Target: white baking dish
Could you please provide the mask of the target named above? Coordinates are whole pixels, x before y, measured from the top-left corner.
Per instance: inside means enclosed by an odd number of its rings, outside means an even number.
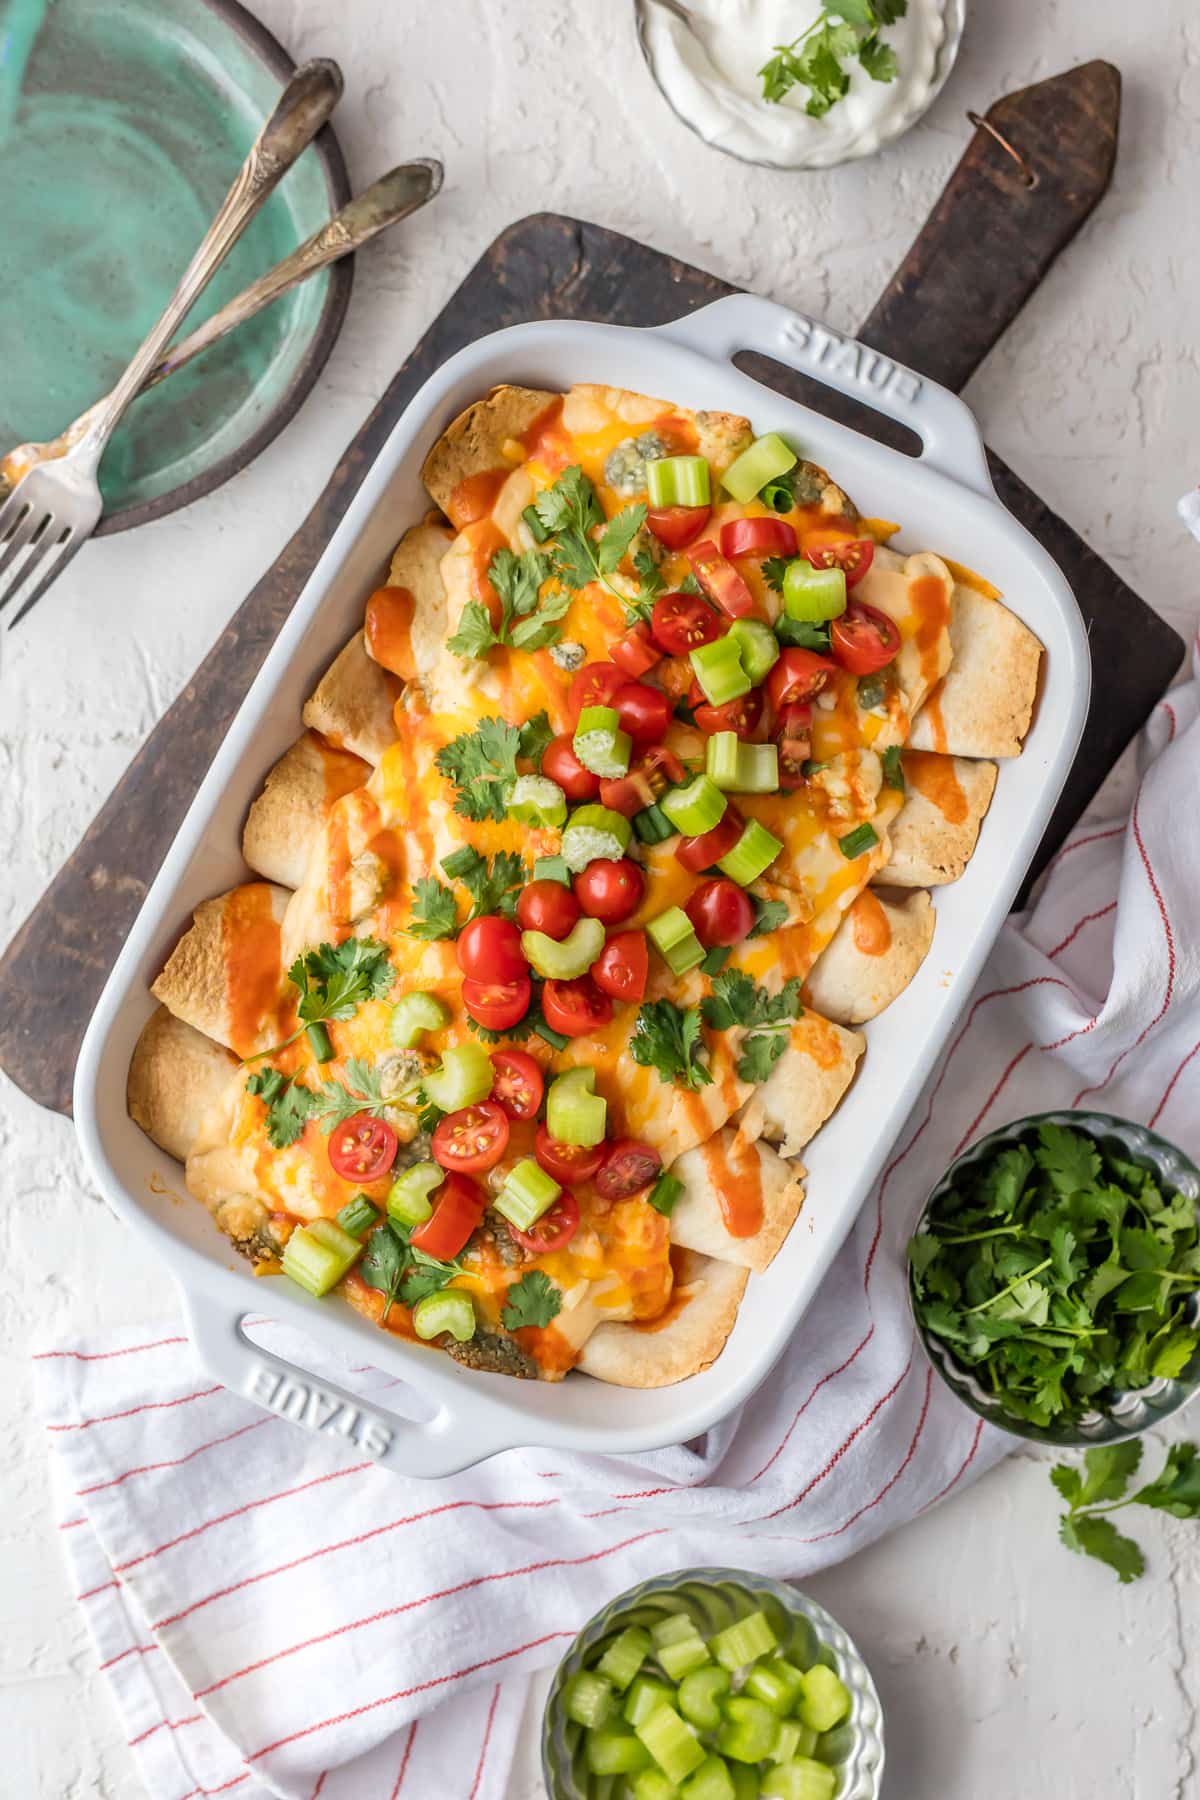
[[[75,1083],[75,1120],[91,1168],[116,1213],[157,1248],[183,1289],[199,1356],[226,1385],[303,1423],[349,1435],[382,1463],[421,1477],[448,1474],[506,1448],[534,1444],[590,1452],[629,1452],[692,1439],[744,1400],[763,1379],[789,1339],[850,1227],[962,1007],[1019,886],[1071,764],[1086,714],[1091,673],[1085,632],[1070,589],[1044,551],[995,499],[976,422],[961,400],[906,369],[780,306],[739,295],[652,331],[575,322],[533,323],[498,332],[459,352],[430,379],[390,435],[261,668],[146,899],[100,1001],[83,1045]],[[752,1288],[724,1352],[709,1370],[665,1390],[629,1391],[577,1376],[553,1385],[465,1371],[449,1358],[391,1338],[336,1301],[315,1302],[283,1278],[256,1282],[197,1204],[179,1204],[183,1173],[127,1118],[124,1093],[131,1052],[152,1005],[147,988],[195,904],[246,877],[238,848],[242,821],[269,768],[298,734],[301,706],[324,666],[356,627],[400,533],[428,507],[418,476],[422,458],[451,417],[494,384],[507,381],[558,389],[580,380],[639,389],[688,406],[748,413],[759,432],[776,428],[829,470],[868,513],[903,521],[902,547],[937,550],[984,573],[1046,645],[1042,690],[1023,756],[1004,764],[975,855],[961,881],[936,893],[938,948],[901,998],[866,1029],[870,1047],[853,1088],[804,1157],[810,1174],[802,1223]],[[384,1411],[248,1341],[241,1320],[264,1308],[326,1348],[378,1366],[420,1388],[431,1416],[419,1421]],[[730,358],[745,348],[770,355],[904,423],[923,440],[923,455],[907,458],[784,398],[735,369]]]

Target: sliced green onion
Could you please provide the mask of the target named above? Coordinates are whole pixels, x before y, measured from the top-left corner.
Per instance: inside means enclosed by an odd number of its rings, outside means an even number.
[[[651,845],[665,841],[676,834],[675,828],[657,803],[653,803],[633,816],[633,825],[639,839],[643,842]]]
[[[608,1646],[597,1665],[597,1671],[613,1683],[619,1690],[624,1691],[639,1671],[651,1648],[649,1633],[638,1627],[629,1627],[621,1632]]]
[[[730,1671],[735,1671],[768,1655],[778,1648],[778,1638],[762,1610],[757,1610],[711,1637],[709,1647],[717,1662]]]
[[[651,1759],[645,1747],[630,1729],[605,1728],[587,1733],[585,1744],[585,1758],[589,1772],[597,1776],[612,1776],[634,1773],[649,1766]]]
[[[653,944],[675,975],[683,975],[703,961],[705,952],[686,913],[677,906],[668,909],[647,924],[646,929]]]
[[[284,1249],[281,1261],[282,1272],[314,1297],[321,1297],[336,1285],[351,1268],[363,1249],[361,1242],[346,1231],[333,1219],[319,1218],[293,1231]]]
[[[489,1057],[481,1045],[471,1040],[445,1049],[440,1067],[424,1077],[423,1086],[428,1099],[444,1112],[452,1112],[481,1101],[490,1093],[495,1077]]]
[[[401,996],[393,1008],[389,1019],[388,1030],[390,1044],[397,1049],[411,1049],[416,1045],[424,1032],[442,1030],[449,1024],[451,1016],[450,1009],[440,997],[430,992],[414,991]]]
[[[710,1752],[696,1770],[690,1775],[681,1791],[684,1800],[737,1800],[733,1778],[725,1761],[719,1755]]]
[[[632,829],[630,821],[621,814],[599,804],[591,803],[577,808],[571,814],[562,836],[561,852],[571,873],[579,873],[593,860],[618,860],[623,856],[630,839]]]
[[[564,858],[560,855],[536,858],[533,865],[533,879],[555,881],[565,886],[571,886],[571,874]]]
[[[559,980],[573,979],[584,975],[605,947],[605,928],[599,919],[580,916],[565,939],[557,940],[540,931],[532,930],[521,933],[521,949],[538,976]]]
[[[563,1050],[569,1041],[568,1037],[549,1026],[544,1019],[539,1016],[534,1019],[533,1028],[536,1034],[551,1047],[557,1050]]]
[[[544,1171],[531,1156],[518,1162],[509,1172],[501,1188],[491,1202],[491,1206],[519,1230],[526,1231],[554,1204],[561,1191],[560,1184]]]
[[[358,1193],[336,1215],[337,1224],[352,1237],[361,1238],[364,1234],[380,1217],[378,1210],[364,1193]]]
[[[856,691],[856,700],[859,707],[867,712],[879,707],[885,699],[888,689],[887,679],[881,674],[875,673],[858,679]]]
[[[706,771],[711,781],[723,791],[732,791],[737,784],[739,738],[734,730],[716,732],[707,738],[706,749]]]
[[[852,1705],[850,1693],[835,1672],[822,1663],[817,1663],[803,1675],[800,1699],[796,1712],[801,1722],[819,1734],[832,1729],[848,1716]]]
[[[739,840],[727,854],[718,860],[718,868],[742,886],[746,886],[763,874],[783,849],[783,843],[757,821],[751,818],[746,824]]]
[[[744,1686],[747,1693],[766,1704],[782,1716],[791,1712],[802,1690],[803,1673],[781,1657],[772,1657],[756,1663],[747,1676]]]
[[[837,1772],[829,1765],[806,1758],[798,1758],[775,1766],[763,1777],[757,1791],[764,1800],[834,1800],[839,1780]]]
[[[680,1783],[705,1760],[705,1754],[694,1731],[681,1717],[673,1706],[665,1705],[657,1708],[635,1728],[637,1735],[658,1765],[671,1780]]]
[[[864,822],[838,840],[842,853],[849,861],[857,858],[879,843],[878,835],[870,822]]]
[[[717,1746],[722,1753],[735,1761],[756,1763],[771,1755],[778,1734],[779,1722],[775,1714],[760,1702],[744,1695],[735,1695],[724,1703],[725,1721],[717,1733]]]
[[[846,610],[847,596],[845,572],[841,568],[817,569],[802,557],[789,561],[784,577],[783,594],[785,616],[798,621],[823,623],[841,615]]]
[[[663,796],[661,804],[664,813],[675,829],[687,836],[699,836],[714,828],[724,815],[727,803],[725,797],[710,777],[702,773],[695,776],[687,785],[674,788]]]
[[[740,660],[747,676],[753,685],[761,684],[780,656],[779,642],[771,628],[760,620],[742,617],[734,620],[727,634],[738,643]]]
[[[688,1721],[702,1731],[715,1731],[722,1722],[720,1703],[731,1690],[731,1673],[718,1666],[710,1663],[683,1677],[678,1690],[678,1708]]]
[[[604,1725],[612,1713],[615,1696],[611,1684],[592,1670],[580,1670],[566,1682],[563,1692],[563,1706],[568,1718],[586,1728],[594,1730]]]
[[[664,1170],[659,1176],[647,1197],[649,1204],[659,1213],[669,1217],[676,1203],[684,1190],[684,1183],[677,1177]]]
[[[722,486],[736,500],[743,503],[750,501],[763,487],[795,466],[798,457],[779,434],[772,432],[758,438],[733,461],[722,477]]]
[[[741,663],[738,641],[727,634],[707,644],[699,646],[689,651],[689,662],[708,703],[717,706],[722,705],[741,696],[750,691],[752,684]]]
[[[561,787],[546,777],[538,775],[521,775],[513,784],[506,797],[506,813],[517,822],[537,828],[558,829],[565,823],[567,815],[566,797]]]
[[[595,1070],[589,1067],[576,1067],[556,1077],[551,1083],[547,1092],[546,1125],[550,1135],[560,1142],[590,1148],[603,1142],[606,1130],[607,1101],[595,1093]]]
[[[715,946],[708,951],[699,967],[701,972],[711,977],[721,972],[729,960],[730,952],[730,946]]]
[[[435,1162],[428,1160],[413,1164],[394,1179],[389,1190],[386,1204],[388,1217],[404,1227],[413,1227],[424,1222],[432,1215],[433,1207],[429,1197],[445,1178],[445,1171]]]
[[[536,544],[540,545],[546,541],[550,535],[549,529],[544,525],[538,513],[535,505],[531,504],[522,510],[521,516],[528,528]]]
[[[622,1711],[623,1718],[635,1728],[661,1706],[673,1704],[674,1690],[665,1683],[654,1678],[639,1674],[633,1681],[628,1689]]]
[[[906,792],[906,783],[899,746],[891,745],[882,752],[882,759],[883,778],[885,785],[902,794]]]
[[[306,1026],[306,1035],[318,1063],[326,1063],[333,1060],[335,1053],[332,1041],[325,1024],[314,1021]]]
[[[461,1289],[445,1289],[421,1298],[412,1310],[412,1323],[417,1336],[424,1340],[429,1340],[448,1332],[459,1343],[465,1342],[474,1337],[476,1329],[476,1316],[470,1296]]]
[[[650,506],[654,508],[708,506],[711,501],[710,466],[704,456],[678,455],[651,460],[646,465],[647,493]]]
[[[620,728],[619,714],[614,708],[603,706],[588,706],[581,710],[572,741],[575,755],[584,766],[599,777],[612,779],[624,775],[628,770],[632,749],[632,738]]]
[[[470,846],[464,846],[451,853],[441,860],[441,868],[449,879],[459,879],[479,865],[483,860],[479,852]]]

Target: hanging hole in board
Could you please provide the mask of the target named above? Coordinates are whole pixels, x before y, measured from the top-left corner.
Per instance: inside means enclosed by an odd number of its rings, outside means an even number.
[[[966,115],[973,126],[988,133],[1020,169],[1025,187],[1030,190],[1037,188],[1040,181],[1038,173],[993,123],[973,110],[968,110]]]

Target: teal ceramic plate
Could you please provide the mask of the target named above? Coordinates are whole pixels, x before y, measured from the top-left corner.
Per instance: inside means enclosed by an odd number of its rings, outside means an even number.
[[[294,64],[268,31],[231,0],[0,0],[0,445],[51,438],[111,386],[170,295]],[[308,281],[135,404],[111,442],[99,475],[106,506],[100,532],[122,529],[168,512],[209,491],[253,458],[295,412],[331,349],[349,300],[349,260]],[[183,329],[191,329],[319,227],[350,196],[344,163],[328,126],[280,184],[198,303]]]

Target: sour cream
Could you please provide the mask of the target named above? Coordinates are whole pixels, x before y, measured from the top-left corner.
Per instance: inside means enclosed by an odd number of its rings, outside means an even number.
[[[748,160],[789,167],[823,167],[869,154],[908,127],[929,104],[948,67],[939,67],[939,55],[947,36],[946,0],[910,0],[906,15],[881,32],[896,54],[899,72],[892,83],[873,81],[856,58],[844,59],[850,82],[848,94],[821,119],[806,114],[808,88],[798,85],[778,103],[764,101],[759,70],[781,44],[791,43],[819,17],[821,8],[810,0],[680,0],[690,23],[659,0],[641,0],[643,39],[652,70],[668,103],[707,143]]]

